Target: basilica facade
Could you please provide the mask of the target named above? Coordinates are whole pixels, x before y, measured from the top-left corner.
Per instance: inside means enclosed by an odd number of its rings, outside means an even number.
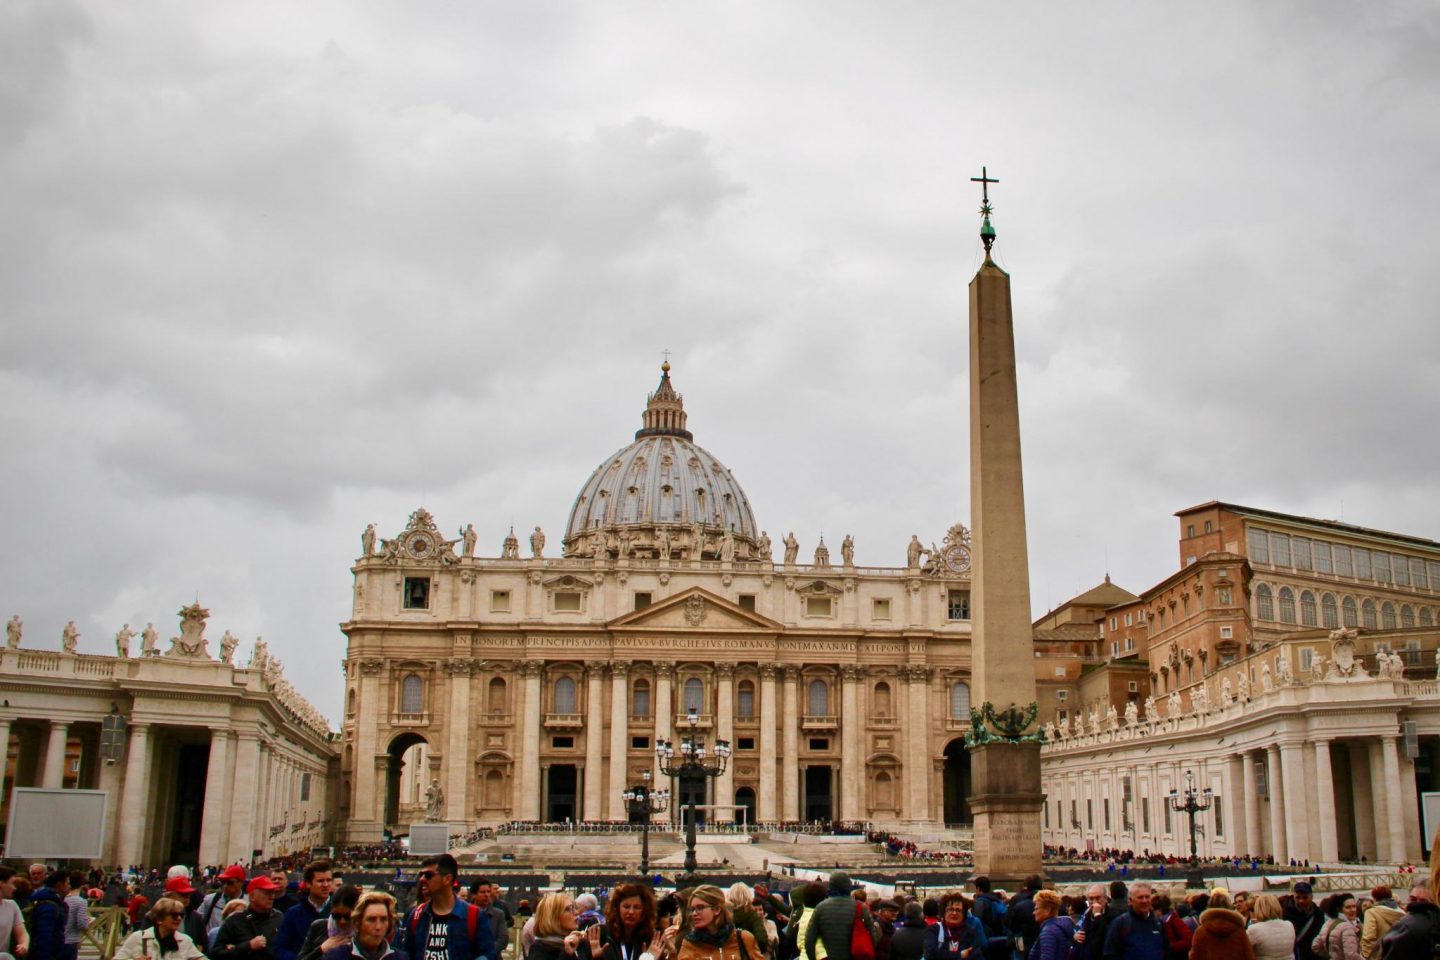
[[[429,512],[418,509],[392,538],[367,527],[354,574],[354,609],[342,628],[348,637],[339,812],[346,842],[368,842],[422,819],[443,819],[458,829],[516,821],[625,821],[631,818],[621,793],[650,777],[709,818],[764,823],[833,820],[919,825],[968,820],[969,762],[961,737],[970,717],[970,534],[960,523],[928,548],[912,535],[904,567],[858,567],[848,535],[832,555],[823,540],[803,563],[793,534],[772,543],[731,470],[695,442],[666,364],[633,441],[602,461],[581,487],[557,550],[536,526],[523,547],[512,529],[496,557],[479,556],[473,524],[448,539]],[[657,740],[729,741],[734,752],[724,773],[701,786],[666,782],[656,763]]]

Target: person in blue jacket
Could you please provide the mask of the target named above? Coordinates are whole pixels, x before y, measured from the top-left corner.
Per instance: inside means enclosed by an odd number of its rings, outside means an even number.
[[[306,864],[303,874],[306,897],[285,912],[274,944],[275,960],[296,960],[310,927],[316,920],[328,918],[333,881],[333,868],[330,861],[322,859]]]
[[[456,897],[458,866],[453,856],[448,853],[425,858],[417,877],[417,895],[426,894],[424,904],[409,911],[402,920],[396,941],[397,949],[415,960],[498,960],[491,924],[473,906]]]
[[[68,872],[56,870],[48,875],[42,888],[34,892],[30,899],[31,909],[30,928],[31,934],[29,956],[32,960],[62,960],[65,950],[64,934],[68,910],[65,901],[70,889]]]
[[[940,898],[940,921],[931,926],[927,934],[924,956],[925,960],[982,960],[987,948],[988,940],[981,921],[970,913],[968,902],[961,893],[949,893]]]

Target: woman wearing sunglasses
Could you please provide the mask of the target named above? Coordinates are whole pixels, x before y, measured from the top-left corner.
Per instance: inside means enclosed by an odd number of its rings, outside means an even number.
[[[205,956],[188,935],[179,931],[189,905],[184,902],[164,895],[155,902],[148,915],[154,926],[131,933],[115,952],[115,960],[202,960]]]
[[[687,898],[689,929],[680,944],[677,960],[764,960],[754,938],[748,931],[737,929],[732,922],[728,903],[723,892],[719,887],[707,884],[695,887]]]
[[[312,922],[301,949],[297,955],[297,960],[319,960],[322,954],[338,946],[350,944],[353,935],[352,916],[353,910],[361,895],[359,886],[348,885],[340,888],[331,899],[329,916],[320,918]]]

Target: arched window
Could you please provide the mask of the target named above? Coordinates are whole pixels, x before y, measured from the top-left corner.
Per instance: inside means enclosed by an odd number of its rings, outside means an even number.
[[[685,712],[700,714],[704,712],[704,684],[699,678],[691,677],[684,682],[683,689],[683,704]]]
[[[888,683],[881,681],[875,685],[872,699],[873,713],[876,717],[887,718],[891,716],[891,690]]]
[[[483,795],[484,806],[492,808],[505,806],[503,796],[504,792],[503,788],[504,776],[499,770],[490,770],[485,775]]]
[[[632,691],[631,714],[638,717],[650,717],[651,709],[650,697],[651,691],[650,682],[644,678],[639,678],[633,684]]]
[[[351,689],[348,694],[348,703],[347,712],[352,714],[356,711],[357,694],[355,690]]]
[[[824,680],[814,679],[809,684],[807,690],[807,714],[816,717],[825,717],[830,715],[828,703],[828,687]]]
[[[1373,600],[1367,599],[1362,603],[1362,618],[1365,629],[1378,629],[1377,612],[1376,607]]]
[[[1422,627],[1430,627],[1434,625],[1434,621],[1432,612],[1430,608],[1421,608],[1419,616],[1419,622]]]
[[[874,782],[874,805],[880,809],[894,809],[894,785],[891,777],[885,770],[876,774]]]
[[[1409,604],[1402,606],[1400,612],[1400,624],[1402,628],[1414,628],[1416,624],[1414,610]]]
[[[968,720],[970,715],[970,689],[967,683],[957,682],[950,687],[950,715],[952,720]]]
[[[1294,624],[1296,620],[1295,598],[1292,590],[1288,587],[1282,587],[1278,594],[1280,622]]]
[[[556,680],[554,688],[554,713],[561,714],[577,714],[577,688],[574,680],[567,676],[562,676]]]
[[[755,717],[755,690],[753,682],[745,679],[738,684],[737,691],[736,713],[738,717],[751,718]]]
[[[499,677],[494,677],[488,685],[488,707],[491,714],[496,715],[503,715],[507,709],[507,692],[505,680]]]
[[[1329,629],[1334,629],[1338,627],[1338,616],[1336,600],[1333,594],[1327,593],[1323,595],[1321,603],[1323,625]]]
[[[423,681],[418,675],[413,673],[405,676],[401,685],[401,694],[400,713],[405,714],[419,714],[423,712]]]
[[[1304,590],[1300,596],[1301,623],[1307,626],[1317,626],[1317,619],[1316,599],[1312,591]]]
[[[1397,625],[1395,608],[1393,603],[1386,601],[1381,608],[1381,618],[1383,628],[1388,630],[1395,629]]]
[[[1269,585],[1261,583],[1256,590],[1257,606],[1257,618],[1263,620],[1274,620],[1274,612],[1273,595]]]
[[[1343,599],[1342,606],[1344,625],[1348,628],[1353,628],[1358,626],[1358,620],[1356,603],[1353,597],[1347,596]]]

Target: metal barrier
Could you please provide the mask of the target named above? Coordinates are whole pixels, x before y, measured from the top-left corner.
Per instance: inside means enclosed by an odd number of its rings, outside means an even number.
[[[124,925],[127,919],[124,909],[120,907],[92,907],[89,910],[92,919],[90,924],[81,934],[80,945],[88,945],[97,951],[100,960],[112,960],[117,949],[125,934]]]

